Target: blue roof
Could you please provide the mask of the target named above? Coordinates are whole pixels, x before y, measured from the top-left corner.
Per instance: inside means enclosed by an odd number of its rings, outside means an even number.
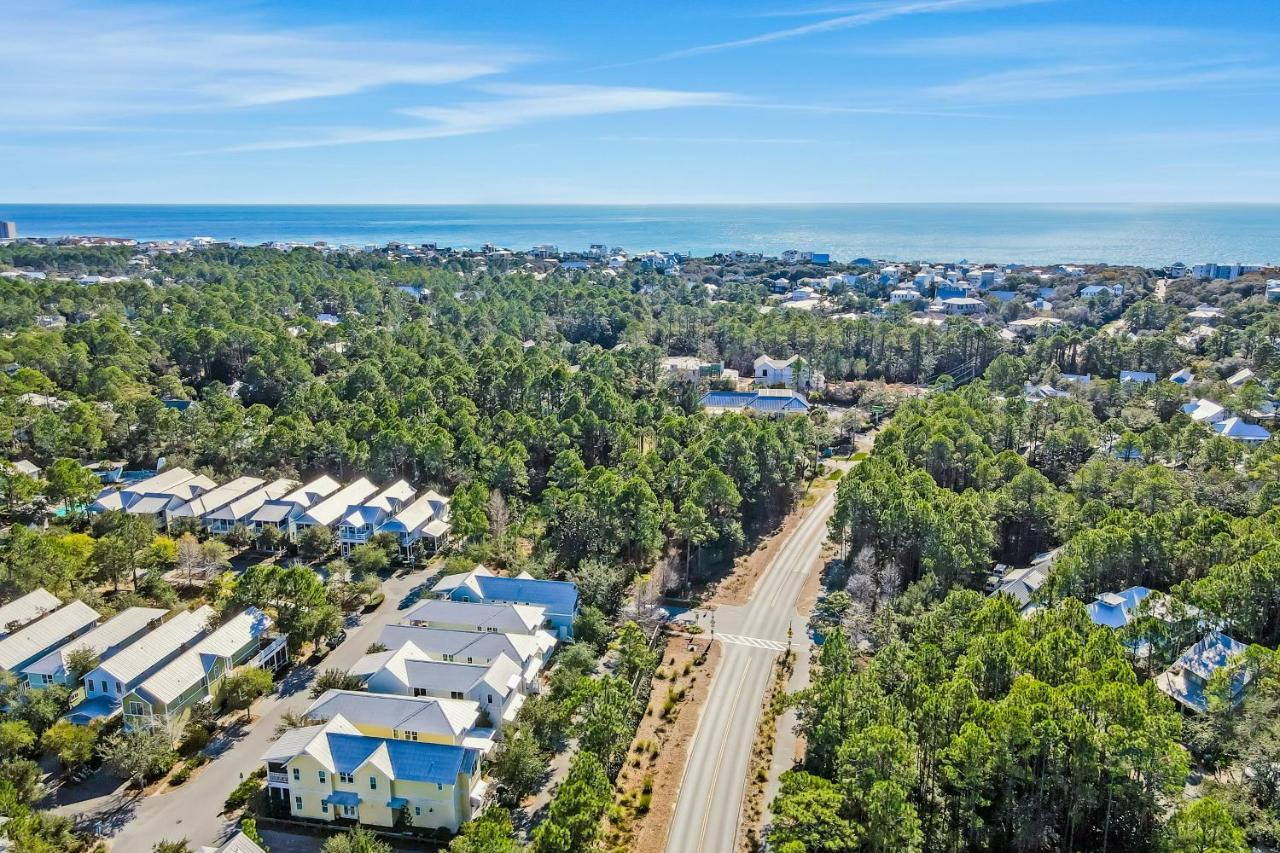
[[[393,809],[400,809],[405,808],[409,805],[409,801],[405,798],[399,797],[392,797],[387,803],[387,807]]]
[[[563,581],[496,576],[476,575],[474,579],[484,599],[545,606],[549,612],[562,614],[575,612],[579,596],[576,584]]]
[[[1017,292],[1005,290],[995,290],[989,291],[989,295],[1001,302],[1008,302],[1013,300],[1017,296]]]
[[[342,791],[333,791],[322,799],[326,802],[337,805],[358,806],[360,802],[360,796],[354,792]]]
[[[327,737],[337,773],[354,773],[380,747],[385,744],[391,761],[394,777],[398,780],[450,784],[456,783],[459,773],[468,772],[474,767],[474,757],[462,746],[378,738],[352,734],[330,733]]]
[[[732,409],[750,409],[754,411],[767,413],[790,412],[804,412],[809,410],[810,406],[804,398],[795,392],[762,394],[757,392],[721,391],[710,391],[702,397],[700,404],[705,407]]]
[[[1088,605],[1087,609],[1090,619],[1096,624],[1106,627],[1118,629],[1128,624],[1139,604],[1152,593],[1151,589],[1141,586],[1134,586],[1117,593],[1107,593]]]

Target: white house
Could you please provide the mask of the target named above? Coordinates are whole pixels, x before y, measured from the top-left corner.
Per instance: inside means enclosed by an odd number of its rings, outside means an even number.
[[[921,293],[914,290],[899,288],[891,291],[889,295],[889,300],[891,304],[897,304],[913,302],[921,298]]]
[[[958,316],[966,316],[978,314],[985,311],[985,304],[982,300],[971,297],[953,297],[942,300],[944,314]]]
[[[1213,424],[1213,428],[1218,434],[1231,439],[1252,445],[1257,445],[1266,441],[1270,436],[1270,432],[1259,425],[1246,422],[1238,417],[1232,417]]]
[[[1157,378],[1156,374],[1151,372],[1127,370],[1121,370],[1119,380],[1122,383],[1144,384],[1157,382]]]
[[[349,555],[353,548],[368,541],[380,527],[413,498],[415,491],[405,480],[399,480],[371,497],[348,506],[338,525],[338,540],[342,555]]]
[[[499,729],[513,721],[525,698],[521,688],[521,668],[503,655],[486,665],[435,660],[410,642],[396,650],[365,655],[349,671],[364,681],[371,692],[396,695],[421,696],[475,701],[482,712],[481,727]]]
[[[1227,419],[1231,414],[1222,406],[1210,400],[1202,398],[1188,403],[1181,407],[1181,411],[1197,423],[1214,424]]]
[[[505,602],[462,602],[449,599],[428,599],[418,603],[403,617],[406,624],[450,630],[525,634],[532,636],[542,631],[548,624],[545,607]]]
[[[411,625],[391,625],[384,628],[378,642],[392,651],[411,643],[433,659],[479,664],[490,664],[500,656],[506,656],[521,667],[523,690],[528,693],[538,691],[537,678],[557,643],[556,637],[548,631],[539,631],[534,634],[457,630]]]
[[[1240,387],[1250,380],[1256,378],[1256,374],[1249,368],[1244,368],[1227,378],[1228,385],[1234,388]]]
[[[776,359],[766,355],[761,355],[754,360],[754,378],[757,384],[769,386],[782,386],[800,391],[817,391],[824,387],[825,381],[821,372],[811,368],[809,362],[801,356],[794,355],[786,359]]]
[[[147,517],[159,526],[167,525],[169,513],[200,495],[215,488],[218,484],[203,475],[196,475],[184,468],[173,468],[118,490],[109,487],[101,492],[89,508],[91,512],[123,511],[129,514]]]

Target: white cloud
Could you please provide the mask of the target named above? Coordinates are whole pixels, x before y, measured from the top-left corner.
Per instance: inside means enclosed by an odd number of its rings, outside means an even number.
[[[1208,33],[1175,27],[1054,24],[1034,27],[1009,27],[969,33],[862,42],[842,49],[844,53],[881,56],[909,56],[923,59],[932,56],[945,58],[972,57],[995,59],[1058,56],[1094,56],[1103,51],[1139,51],[1144,54],[1166,55],[1171,44],[1185,42],[1193,38],[1204,39]]]
[[[384,129],[343,129],[308,137],[250,143],[228,149],[236,151],[296,149],[350,144],[420,140],[485,133],[551,119],[684,108],[728,106],[741,103],[741,99],[727,93],[644,88],[579,85],[546,85],[494,84],[481,88],[493,98],[450,106],[427,106],[402,109],[400,114],[428,122],[408,127]]]
[[[866,26],[899,17],[950,12],[969,12],[1046,2],[1052,0],[903,0],[903,2],[879,3],[856,7],[857,11],[828,18],[813,23],[764,33],[754,36],[681,49],[660,55],[657,59],[664,60],[688,57],[726,50],[765,44],[812,35]]]
[[[0,116],[12,119],[58,119],[83,122],[85,118],[250,107],[354,94],[392,85],[427,86],[461,82],[501,72],[528,58],[514,50],[499,50],[315,28],[275,26],[261,20],[176,12],[156,7],[111,8],[85,3],[15,0],[6,7],[0,34],[0,75],[7,81],[5,97],[0,98]]]
[[[1231,63],[1201,64],[1163,62],[1154,67],[1132,64],[1065,64],[1024,68],[988,74],[924,89],[924,95],[947,101],[969,103],[1007,103],[1225,87],[1234,87],[1251,83],[1273,83],[1280,78],[1280,69]]]

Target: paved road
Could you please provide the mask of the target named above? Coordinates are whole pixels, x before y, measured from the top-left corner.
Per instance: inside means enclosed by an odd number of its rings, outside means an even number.
[[[733,853],[749,765],[764,696],[778,651],[786,647],[788,627],[793,627],[797,640],[805,640],[805,622],[796,612],[797,600],[809,573],[817,567],[827,534],[826,523],[834,507],[834,490],[811,507],[795,532],[785,541],[759,581],[749,603],[740,607],[719,607],[715,612],[715,637],[722,642],[722,658],[700,717],[681,785],[666,848],[669,853]],[[705,629],[709,624],[708,616],[697,617]]]
[[[112,850],[124,853],[146,853],[158,840],[187,838],[196,847],[221,841],[234,827],[220,812],[227,794],[260,764],[260,756],[274,737],[276,726],[286,712],[302,712],[311,702],[307,686],[319,670],[334,668],[348,669],[379,636],[383,627],[399,620],[412,599],[411,593],[430,577],[426,570],[390,578],[382,585],[386,598],[377,610],[360,618],[358,625],[349,625],[347,639],[314,669],[296,666],[281,684],[278,692],[254,704],[255,720],[248,726],[224,735],[206,750],[216,757],[183,786],[161,795],[142,798],[120,787],[83,799],[85,792],[72,789],[55,793],[53,812],[73,817],[90,828],[99,822]],[[110,778],[105,770],[87,783],[86,787]]]

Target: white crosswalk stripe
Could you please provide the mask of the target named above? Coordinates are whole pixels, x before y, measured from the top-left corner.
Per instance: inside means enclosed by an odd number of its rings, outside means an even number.
[[[787,649],[787,643],[733,634],[718,633],[715,637],[723,642],[739,645],[770,650],[776,652]]]

